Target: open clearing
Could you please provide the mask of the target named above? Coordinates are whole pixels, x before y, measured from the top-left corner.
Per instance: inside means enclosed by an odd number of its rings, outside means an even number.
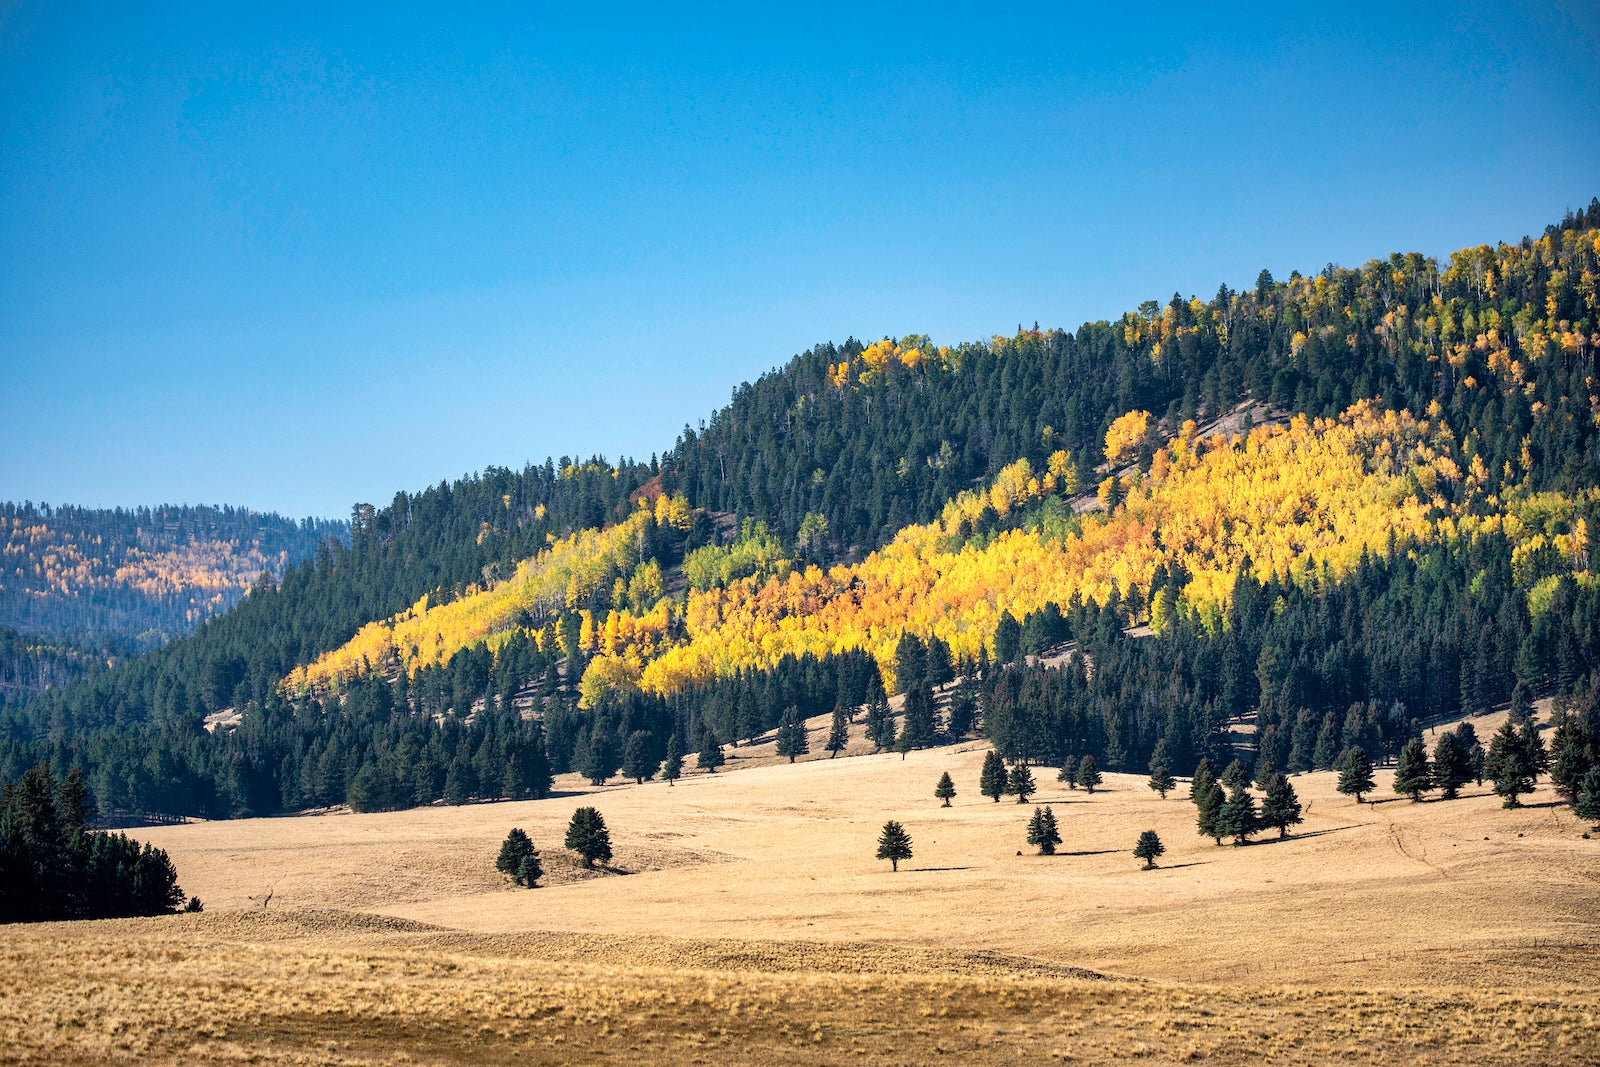
[[[135,831],[173,856],[186,891],[206,900],[206,915],[8,928],[0,936],[9,980],[0,990],[1,1061],[182,1062],[784,1062],[831,1063],[1017,1062],[1600,1063],[1600,845],[1544,785],[1524,809],[1506,812],[1484,786],[1451,803],[1392,799],[1385,770],[1372,806],[1338,795],[1330,772],[1294,777],[1307,819],[1290,840],[1218,847],[1197,835],[1185,784],[1163,802],[1135,775],[1111,775],[1094,795],[1068,789],[1039,767],[1037,804],[1051,804],[1062,826],[1061,855],[1037,857],[1024,841],[1030,807],[977,795],[981,743],[911,753],[773,762],[769,746],[741,750],[721,774],[597,789],[566,776],[546,801],[200,824]],[[616,849],[613,872],[581,872],[560,847],[567,819],[583,803],[603,811]],[[535,892],[512,887],[492,869],[499,844],[512,825],[525,828],[542,852],[548,877]],[[885,819],[900,819],[914,839],[915,855],[897,874],[872,856]],[[1168,849],[1157,871],[1143,871],[1130,852],[1141,830],[1156,829]],[[931,794],[945,769],[960,793],[947,810]],[[1499,721],[1474,720],[1484,739]]]

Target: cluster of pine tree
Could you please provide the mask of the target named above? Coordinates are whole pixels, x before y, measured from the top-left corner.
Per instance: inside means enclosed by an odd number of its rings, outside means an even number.
[[[6,785],[0,799],[0,923],[6,922],[158,915],[175,913],[185,902],[174,868],[165,852],[133,841],[124,835],[93,831],[88,826],[96,814],[93,799],[77,771],[58,781],[47,766],[40,764]],[[199,899],[189,899],[187,910],[200,911]]]

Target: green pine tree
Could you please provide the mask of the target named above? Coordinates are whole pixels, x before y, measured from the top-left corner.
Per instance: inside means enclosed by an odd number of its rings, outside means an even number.
[[[1007,779],[1006,793],[1017,796],[1017,803],[1022,804],[1027,803],[1028,797],[1035,792],[1035,785],[1031,772],[1025,763],[1019,761],[1011,769]]]
[[[1198,805],[1206,793],[1215,782],[1215,776],[1209,760],[1203,757],[1197,766],[1191,779],[1190,799]]]
[[[1392,789],[1396,794],[1410,794],[1413,803],[1420,801],[1422,793],[1433,788],[1433,769],[1427,757],[1425,746],[1421,738],[1413,738],[1401,749]]]
[[[1072,755],[1068,755],[1063,760],[1061,768],[1058,774],[1058,781],[1066,782],[1070,790],[1076,790],[1077,786],[1076,776],[1078,759]]]
[[[950,800],[956,796],[956,790],[952,779],[948,772],[944,772],[936,785],[934,796],[943,801],[943,807],[950,807]]]
[[[1600,830],[1600,764],[1596,764],[1587,771],[1581,783],[1574,806],[1574,812],[1580,818],[1595,824],[1596,830]]]
[[[701,746],[696,758],[697,766],[714,774],[717,768],[724,765],[726,761],[726,757],[716,735],[711,729],[707,728],[704,732]]]
[[[998,752],[992,749],[986,753],[980,776],[980,794],[991,797],[997,804],[1002,795],[1007,792],[1008,777],[1004,763]]]
[[[1492,782],[1495,793],[1505,798],[1503,807],[1520,808],[1520,796],[1532,792],[1536,783],[1536,760],[1533,751],[1508,718],[1492,739],[1485,762],[1485,773]]]
[[[838,753],[846,749],[848,744],[848,727],[846,714],[843,708],[836,707],[833,712],[829,735],[824,749],[830,753],[830,758],[835,758]]]
[[[1092,755],[1086,755],[1079,761],[1077,776],[1077,784],[1092,794],[1097,786],[1102,783],[1102,776]]]
[[[1177,786],[1176,779],[1171,773],[1165,764],[1157,763],[1150,769],[1149,788],[1154,791],[1164,800],[1168,792]]]
[[[1246,844],[1249,836],[1259,829],[1259,817],[1254,797],[1246,788],[1239,788],[1223,802],[1219,815],[1217,827],[1220,836],[1233,836],[1236,845]]]
[[[1353,746],[1345,751],[1341,756],[1338,763],[1339,777],[1336,791],[1346,795],[1353,795],[1358,804],[1362,803],[1362,795],[1374,789],[1373,765],[1359,746]]]
[[[1038,847],[1040,855],[1053,855],[1057,845],[1061,843],[1057,822],[1049,805],[1041,808],[1036,808],[1028,826],[1027,840],[1028,844]]]
[[[912,840],[901,824],[893,819],[884,824],[878,843],[876,858],[890,860],[894,871],[898,871],[898,861],[913,857]]]
[[[1266,786],[1260,817],[1262,826],[1277,828],[1281,838],[1287,837],[1288,827],[1303,822],[1302,807],[1293,788],[1286,775],[1277,773],[1270,778]]]
[[[1212,782],[1207,784],[1195,799],[1197,810],[1197,828],[1200,835],[1212,837],[1217,845],[1221,845],[1221,839],[1224,834],[1221,824],[1221,815],[1225,800],[1224,788],[1218,783]]]
[[[809,751],[808,739],[805,727],[798,717],[798,709],[792,706],[786,710],[782,723],[777,733],[776,750],[779,756],[786,757],[791,764],[795,762],[796,757]]]
[[[581,856],[585,868],[593,868],[596,862],[608,862],[613,856],[608,829],[601,815],[595,807],[581,807],[575,811],[570,821],[565,840],[565,847]]]
[[[1434,782],[1441,791],[1442,799],[1455,799],[1459,794],[1460,788],[1474,779],[1475,771],[1471,754],[1462,743],[1459,735],[1454,730],[1441,733],[1434,747],[1433,760]]]
[[[1164,854],[1165,848],[1156,832],[1152,830],[1147,830],[1142,832],[1133,851],[1134,856],[1145,861],[1145,870],[1152,869],[1156,866],[1155,859]]]
[[[661,777],[671,786],[681,777],[683,765],[683,755],[676,731],[669,738],[665,760],[661,772]]]

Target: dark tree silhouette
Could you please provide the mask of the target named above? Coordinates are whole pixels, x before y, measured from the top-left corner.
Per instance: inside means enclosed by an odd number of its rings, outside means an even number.
[[[912,841],[909,835],[898,821],[890,820],[884,824],[878,843],[876,858],[890,860],[894,871],[898,871],[898,861],[912,857]]]
[[[575,811],[570,821],[565,840],[565,847],[582,857],[584,867],[593,869],[596,862],[608,862],[613,856],[608,830],[601,814],[593,807],[581,807]]]
[[[1152,869],[1156,866],[1155,860],[1165,853],[1165,848],[1156,832],[1152,830],[1146,830],[1141,833],[1133,851],[1134,856],[1145,861],[1145,870]]]
[[[950,807],[950,800],[956,796],[956,790],[952,779],[948,772],[944,772],[936,785],[934,796],[943,801],[943,807]]]

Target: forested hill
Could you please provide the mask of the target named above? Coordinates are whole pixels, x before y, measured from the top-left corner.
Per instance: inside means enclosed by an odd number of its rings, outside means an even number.
[[[1600,664],[1600,590],[1589,574],[1588,532],[1600,517],[1600,389],[1595,388],[1600,201],[1531,240],[1462,250],[1444,264],[1412,252],[1277,281],[1264,271],[1250,290],[1148,303],[1116,320],[944,348],[921,337],[817,347],[735,393],[732,403],[651,463],[586,461],[494,470],[355,511],[348,545],[334,543],[170,647],[4,712],[0,776],[47,756],[61,772],[81,766],[104,805],[228,815],[352,799],[371,807],[537,791],[538,766],[599,766],[636,733],[649,753],[744,737],[884,684],[914,694],[925,675],[899,661],[902,634],[969,671],[1069,635],[1121,670],[1043,683],[1050,699],[1023,704],[1050,719],[1009,734],[1006,676],[985,673],[980,715],[940,722],[939,731],[985,730],[1014,755],[1093,754],[1102,764],[1135,766],[1163,739],[1184,763],[1213,750],[1228,718],[1256,713],[1283,738],[1360,726],[1380,711],[1390,745],[1419,717],[1505,700],[1516,681],[1575,692]],[[202,717],[231,707],[243,716],[237,730],[201,731]],[[1155,640],[1117,645],[1121,625],[1151,624]],[[1324,617],[1335,599],[1348,606],[1337,627]]]
[[[957,491],[1023,457],[1042,470],[1052,452],[1064,449],[1083,473],[1102,462],[1101,446],[1112,421],[1132,409],[1150,410],[1169,434],[1188,418],[1215,416],[1249,397],[1288,412],[1333,417],[1360,398],[1421,415],[1437,400],[1448,423],[1496,484],[1511,470],[1539,489],[1600,484],[1591,383],[1596,315],[1592,236],[1600,221],[1600,203],[1593,202],[1534,241],[1462,249],[1445,264],[1413,252],[1279,280],[1262,270],[1253,288],[1238,293],[1223,285],[1208,301],[1174,294],[1166,304],[1150,301],[1112,321],[1087,323],[1074,332],[1033,329],[949,348],[917,335],[876,344],[820,345],[734,393],[732,402],[699,430],[685,427],[668,464],[694,504],[759,519],[792,542],[809,514],[837,548],[881,545],[908,523],[929,521]],[[1484,388],[1511,379],[1518,389]]]
[[[276,581],[288,567],[312,555],[325,540],[348,536],[344,523],[309,519],[299,521],[234,507],[182,506],[104,509],[0,502],[0,527],[5,533],[0,555],[0,628],[89,644],[105,642],[145,650],[197,627],[204,619],[231,608],[264,573]]]

